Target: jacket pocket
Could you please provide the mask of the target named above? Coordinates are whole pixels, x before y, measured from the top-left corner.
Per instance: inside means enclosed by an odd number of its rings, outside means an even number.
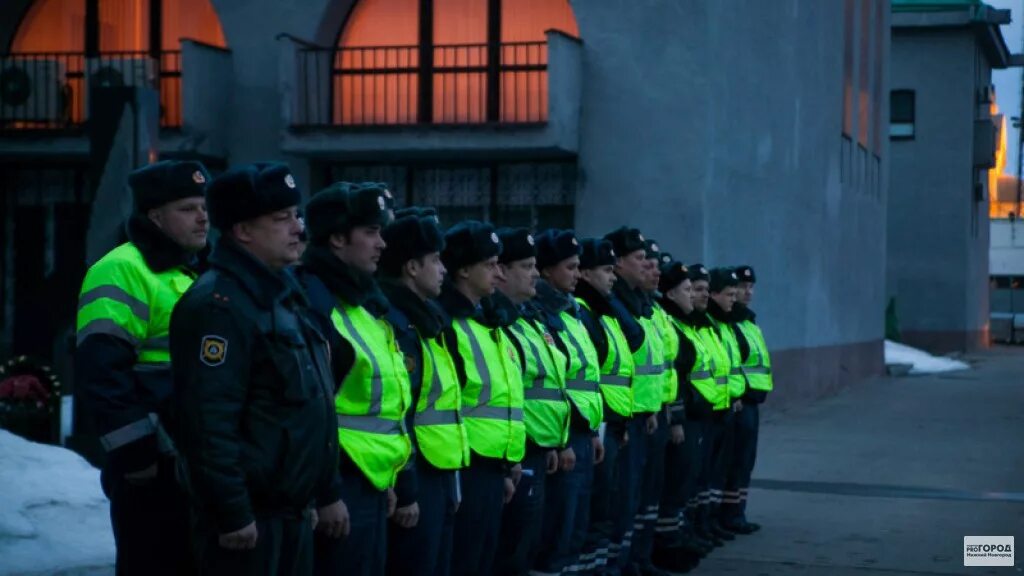
[[[314,369],[313,364],[314,359],[299,332],[281,332],[272,336],[270,350],[271,359],[281,378],[282,387],[281,394],[284,401],[291,404],[303,404],[317,395],[317,388],[311,377],[311,373]]]

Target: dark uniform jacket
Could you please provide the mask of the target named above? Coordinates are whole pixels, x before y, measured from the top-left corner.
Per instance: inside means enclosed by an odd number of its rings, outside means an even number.
[[[261,515],[300,514],[312,504],[327,505],[341,498],[337,466],[338,447],[329,354],[325,338],[312,319],[306,297],[288,272],[274,273],[228,237],[220,240],[210,257],[211,270],[200,277],[175,308],[171,322],[171,352],[180,429],[179,444],[188,471],[189,489],[205,521],[221,533],[239,530]]]

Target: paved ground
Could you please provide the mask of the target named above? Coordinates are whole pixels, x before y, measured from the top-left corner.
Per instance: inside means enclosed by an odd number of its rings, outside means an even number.
[[[694,574],[883,576],[917,574],[1024,574],[1024,553],[1016,553],[1016,568],[963,567],[963,536],[968,535],[1014,535],[1016,547],[1024,545],[1024,348],[998,348],[965,358],[975,366],[972,371],[944,375],[882,378],[855,386],[813,405],[765,416],[748,517],[764,526],[761,532],[729,544],[711,554]]]

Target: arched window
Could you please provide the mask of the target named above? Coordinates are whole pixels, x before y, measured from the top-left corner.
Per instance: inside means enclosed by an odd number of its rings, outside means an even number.
[[[447,124],[500,123],[539,123],[547,121],[547,55],[546,32],[553,29],[578,38],[578,28],[567,0],[362,0],[357,3],[339,35],[334,74],[333,122],[342,125],[374,125],[428,123]]]
[[[123,74],[134,73],[141,69],[145,75],[159,76],[162,112],[162,126],[181,126],[181,73],[180,42],[186,38],[223,49],[226,45],[220,22],[210,0],[98,0],[95,18],[91,20],[87,17],[86,0],[36,0],[25,14],[10,46],[11,60],[22,61],[32,75],[47,73],[51,68],[59,79],[64,96],[65,122],[76,124],[84,121],[86,108],[85,77],[93,69],[86,62],[87,58],[114,68]],[[160,38],[150,38],[157,18]],[[95,38],[95,46],[86,45],[89,37]],[[157,5],[161,6],[157,15],[152,8]],[[143,64],[150,59],[154,64]]]

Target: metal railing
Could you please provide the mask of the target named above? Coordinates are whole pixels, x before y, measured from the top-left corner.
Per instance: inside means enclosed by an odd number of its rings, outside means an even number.
[[[156,60],[145,52],[108,52],[89,58],[83,53],[58,52],[9,54],[0,56],[0,130],[61,130],[81,128],[88,118],[90,86],[123,86],[140,85],[154,87],[160,92],[161,108],[160,126],[164,128],[176,128],[182,125],[181,102],[181,51],[165,51]]]
[[[487,44],[420,46],[392,46],[301,49],[298,53],[298,96],[292,124],[296,127],[372,127],[418,125],[520,124],[546,122],[548,113],[548,47],[546,42],[505,43],[494,48]]]

